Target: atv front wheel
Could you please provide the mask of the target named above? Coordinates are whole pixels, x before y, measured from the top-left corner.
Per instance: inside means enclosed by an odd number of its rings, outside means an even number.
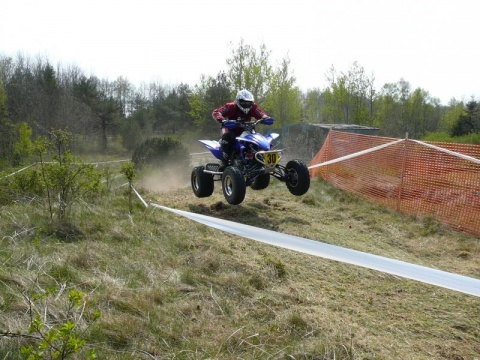
[[[289,190],[293,195],[300,196],[304,194],[308,191],[310,184],[310,176],[308,168],[305,163],[300,160],[294,159],[296,160],[290,160],[286,165],[286,185]]]
[[[205,197],[212,195],[214,188],[214,181],[212,175],[204,172],[204,166],[198,166],[193,169],[191,175],[191,181],[192,189],[195,195],[200,198]]]
[[[238,205],[244,200],[246,192],[246,186],[244,178],[242,173],[237,167],[229,166],[223,171],[222,178],[222,187],[224,196],[228,203],[232,205]]]

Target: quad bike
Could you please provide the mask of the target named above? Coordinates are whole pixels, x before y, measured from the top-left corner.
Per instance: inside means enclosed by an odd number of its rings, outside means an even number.
[[[271,142],[280,136],[276,133],[272,133],[265,136],[255,131],[255,127],[261,120],[252,122],[237,122],[237,126],[243,127],[244,131],[236,140],[232,160],[223,171],[219,171],[220,163],[208,163],[204,166],[198,166],[193,169],[191,175],[191,183],[194,194],[200,198],[212,195],[215,181],[221,181],[224,196],[229,204],[237,205],[244,201],[247,186],[254,190],[261,190],[267,188],[270,182],[270,177],[272,176],[285,183],[291,194],[298,196],[305,194],[310,186],[310,176],[308,168],[303,161],[296,159],[288,161],[285,166],[279,164],[283,151],[274,149]],[[199,140],[218,160],[222,160],[222,151],[219,141],[207,140]]]

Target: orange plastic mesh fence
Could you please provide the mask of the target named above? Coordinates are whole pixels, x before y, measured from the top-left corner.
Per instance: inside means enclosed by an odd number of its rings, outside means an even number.
[[[312,160],[309,166],[312,178],[320,176],[327,181],[340,188],[404,213],[409,214],[429,215],[441,222],[462,231],[480,236],[480,145],[426,142],[405,139],[405,140],[335,131],[331,130],[321,149]],[[333,159],[345,158],[337,162]]]

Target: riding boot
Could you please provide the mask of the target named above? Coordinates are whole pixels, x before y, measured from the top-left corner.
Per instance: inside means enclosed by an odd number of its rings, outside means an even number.
[[[229,164],[230,157],[228,153],[224,152],[222,152],[222,156],[221,163],[218,169],[218,171],[223,171]]]
[[[233,152],[233,145],[235,140],[235,136],[233,132],[230,132],[223,134],[220,142],[221,146],[222,155],[221,164],[218,171],[222,171],[231,163]]]

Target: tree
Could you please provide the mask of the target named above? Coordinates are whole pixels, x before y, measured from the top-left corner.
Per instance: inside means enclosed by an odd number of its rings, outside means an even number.
[[[376,100],[374,119],[373,124],[381,129],[382,135],[397,137],[404,137],[407,130],[405,125],[408,120],[406,108],[408,100],[410,97],[410,84],[402,79],[396,83],[387,83],[382,87]]]
[[[438,127],[436,130],[450,133],[451,134],[458,120],[463,113],[464,115],[464,103],[460,101],[456,101],[454,98],[449,103],[448,107],[443,114],[439,122]]]
[[[12,76],[14,69],[15,65],[13,59],[10,57],[4,56],[0,54],[0,82],[1,82],[5,85],[9,81]]]
[[[264,44],[260,46],[259,50],[254,49],[251,45],[246,45],[242,39],[237,49],[232,50],[232,57],[226,61],[229,68],[227,72],[228,80],[232,87],[234,92],[232,95],[237,91],[243,89],[249,90],[254,96],[257,103],[262,103],[268,88],[268,81],[271,75],[272,68],[269,62],[270,53]]]
[[[384,135],[396,137],[401,137],[408,136],[414,138],[421,138],[427,133],[437,130],[442,116],[443,110],[438,99],[430,97],[429,93],[421,88],[417,88],[412,92],[409,83],[403,79],[398,82],[385,84],[376,98],[374,109],[374,125],[379,127]]]
[[[142,140],[143,136],[142,135],[142,130],[140,126],[140,122],[138,119],[141,115],[138,111],[134,115],[126,119],[122,122],[120,131],[122,135],[122,144],[125,148],[129,150],[133,150]]]
[[[350,110],[349,105],[349,96],[347,86],[347,80],[345,75],[343,74],[338,75],[333,66],[332,66],[326,76],[330,84],[330,86],[324,91],[324,106],[322,112],[326,122],[334,124],[337,123],[349,123],[349,114]]]
[[[405,120],[405,129],[408,133],[410,137],[414,138],[418,138],[426,133],[426,125],[428,114],[428,106],[427,102],[428,98],[428,93],[418,87],[410,96],[406,103]]]
[[[292,123],[296,123],[300,121],[302,116],[302,106],[301,93],[298,87],[295,86],[296,78],[290,74],[290,68],[289,70],[290,61],[288,58],[284,58],[281,63],[280,67],[273,73],[268,83],[268,91],[263,106],[265,110],[276,119],[276,126],[280,126]]]
[[[400,106],[397,100],[396,94],[393,90],[395,84],[385,84],[381,91],[379,96],[376,101],[374,118],[373,122],[374,126],[379,127],[382,134],[392,136],[397,133],[396,129],[400,127],[401,119],[401,115]]]
[[[14,144],[17,138],[16,134],[15,127],[9,119],[0,119],[0,132],[2,135],[0,138],[0,158],[2,158],[9,161],[12,160],[14,149]]]
[[[149,100],[145,97],[145,93],[140,92],[136,92],[133,99],[130,103],[129,108],[130,106],[129,114],[121,125],[122,143],[127,149],[132,150],[147,136],[152,133],[154,117]]]
[[[304,101],[304,114],[306,122],[311,123],[322,123],[323,121],[322,111],[323,103],[323,93],[318,89],[312,89],[307,91]]]
[[[193,120],[189,115],[190,109],[189,98],[191,91],[187,84],[181,84],[176,87],[172,88],[168,91],[162,94],[163,96],[156,98],[154,102],[156,124],[155,122],[155,129],[159,132],[170,134],[175,134],[189,129],[193,124]]]
[[[7,94],[3,86],[2,80],[0,80],[0,141],[0,158],[11,160],[14,150],[14,144],[17,138],[16,132],[14,126],[8,117],[7,104]]]
[[[105,84],[103,84],[103,91],[101,88],[102,85],[98,79],[94,77],[87,78],[83,75],[80,80],[75,86],[74,91],[75,96],[90,109],[96,121],[94,124],[99,128],[101,136],[100,138],[101,150],[106,153],[108,142],[107,134],[109,130],[117,125],[117,116],[122,113],[121,105],[116,102],[112,94],[109,95],[105,90],[107,90]]]
[[[32,134],[32,130],[27,123],[21,123],[18,127],[18,141],[14,145],[14,157],[17,164],[23,164],[23,161],[27,159],[33,152],[33,146],[31,138]]]
[[[125,117],[132,112],[132,102],[134,95],[134,86],[124,77],[120,76],[114,81],[112,85],[113,89],[113,96],[120,109],[122,115]]]
[[[60,99],[60,90],[54,67],[47,61],[44,65],[39,59],[35,75],[37,84],[35,97],[38,99],[35,109],[35,115],[34,119],[38,124],[42,126],[43,130],[42,132],[46,133],[52,129],[60,127],[61,125],[57,119],[57,112]]]
[[[6,118],[7,116],[7,94],[4,87],[3,82],[0,78],[0,118]]]
[[[199,130],[202,135],[218,136],[218,130],[212,117],[213,110],[218,107],[231,100],[231,93],[230,84],[225,73],[223,72],[218,73],[216,78],[204,76],[201,77],[200,85],[195,86],[193,91],[189,98],[190,108],[189,116],[192,118],[196,129]]]
[[[357,63],[359,62],[354,62],[347,74],[343,73],[337,74],[336,70],[332,66],[326,76],[330,85],[325,94],[325,108],[324,115],[331,119],[330,122],[335,123],[340,122],[348,124],[353,123],[361,125],[369,125],[372,123],[373,105],[375,94],[373,87],[374,77],[367,77],[364,68]]]
[[[355,61],[349,70],[347,76],[347,87],[349,94],[349,99],[351,111],[351,118],[354,123],[361,125],[367,125],[371,123],[369,116],[370,112],[372,97],[373,97],[372,92],[374,77],[369,78],[366,76],[364,68]]]
[[[472,133],[480,133],[480,121],[479,117],[480,113],[480,104],[473,99],[466,104],[464,113],[459,116],[458,120],[452,130],[451,136],[459,136],[466,135]]]
[[[18,56],[12,70],[7,82],[4,84],[7,95],[7,107],[9,114],[9,118],[13,124],[19,123],[25,121],[32,125],[34,122],[32,115],[35,110],[35,95],[34,91],[35,79],[32,70],[31,62],[26,58],[22,56]]]

